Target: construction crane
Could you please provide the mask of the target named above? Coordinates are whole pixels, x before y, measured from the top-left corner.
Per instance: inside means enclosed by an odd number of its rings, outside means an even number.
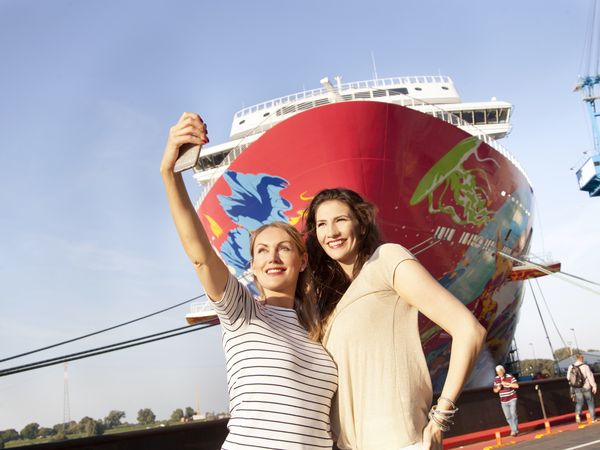
[[[592,0],[590,19],[583,59],[586,65],[581,72],[589,75],[580,76],[579,80],[575,87],[574,91],[580,91],[583,95],[583,100],[591,120],[593,140],[593,152],[586,152],[587,158],[583,164],[576,172],[578,182],[580,190],[588,193],[590,197],[600,196],[600,127],[598,123],[600,112],[600,105],[596,105],[600,98],[600,50],[599,46],[600,42],[599,35],[600,35],[599,22],[597,18],[597,0]]]

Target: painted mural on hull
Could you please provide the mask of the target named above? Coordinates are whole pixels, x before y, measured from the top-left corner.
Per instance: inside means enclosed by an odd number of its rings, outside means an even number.
[[[213,243],[236,274],[241,275],[249,268],[249,232],[266,223],[281,219],[299,227],[303,212],[314,195],[321,189],[341,186],[356,190],[378,206],[380,226],[387,241],[399,243],[412,251],[436,278],[471,310],[488,331],[487,346],[474,371],[469,386],[488,385],[493,365],[507,354],[515,329],[522,297],[522,281],[506,283],[513,263],[498,254],[498,250],[516,255],[527,251],[531,235],[532,190],[524,177],[510,161],[485,143],[446,122],[400,106],[376,102],[346,102],[312,109],[280,123],[246,149],[215,184],[202,203],[199,214],[206,227],[211,230]],[[422,341],[435,388],[441,388],[447,371],[451,338],[422,316],[419,323]]]

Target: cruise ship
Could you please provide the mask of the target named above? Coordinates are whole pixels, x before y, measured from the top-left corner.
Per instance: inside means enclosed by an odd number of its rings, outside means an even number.
[[[204,148],[193,176],[203,189],[197,203],[198,213],[216,248],[237,277],[246,277],[249,264],[249,232],[265,223],[282,219],[300,228],[303,211],[317,192],[324,188],[344,186],[354,190],[378,206],[379,223],[386,241],[398,243],[410,249],[435,277],[470,309],[488,331],[487,342],[470,380],[469,388],[488,384],[495,364],[506,361],[516,327],[523,295],[523,279],[541,274],[519,263],[528,252],[532,234],[533,187],[526,173],[514,156],[498,143],[511,129],[512,104],[492,97],[489,101],[463,102],[452,80],[445,76],[387,77],[343,84],[340,77],[322,79],[320,88],[281,97],[242,109],[234,115],[229,141]],[[419,321],[422,341],[435,389],[440,389],[447,373],[451,339],[445,332],[424,318]],[[208,304],[194,304],[186,319],[191,323],[216,319]]]

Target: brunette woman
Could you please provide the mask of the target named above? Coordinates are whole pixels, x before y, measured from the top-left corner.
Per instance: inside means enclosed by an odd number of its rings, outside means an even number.
[[[311,269],[314,277],[320,317],[318,335],[338,366],[338,391],[332,410],[332,424],[338,447],[343,450],[418,449],[441,449],[442,431],[447,430],[456,411],[455,402],[471,370],[484,340],[485,330],[463,304],[437,282],[409,251],[397,244],[383,244],[376,222],[376,208],[349,189],[328,189],[316,194],[305,214],[306,237]],[[438,404],[430,410],[432,395],[431,381],[421,344],[417,320],[419,311],[452,336],[451,356],[448,373]]]

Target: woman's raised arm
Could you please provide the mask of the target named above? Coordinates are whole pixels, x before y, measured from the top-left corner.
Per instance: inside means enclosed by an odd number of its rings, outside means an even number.
[[[164,183],[171,212],[177,231],[186,253],[192,262],[205,291],[209,298],[214,301],[221,299],[227,282],[228,270],[226,266],[214,250],[190,199],[181,175],[173,171],[181,146],[185,144],[203,145],[208,142],[206,126],[198,114],[184,112],[175,126],[171,127],[160,168],[160,172]]]

